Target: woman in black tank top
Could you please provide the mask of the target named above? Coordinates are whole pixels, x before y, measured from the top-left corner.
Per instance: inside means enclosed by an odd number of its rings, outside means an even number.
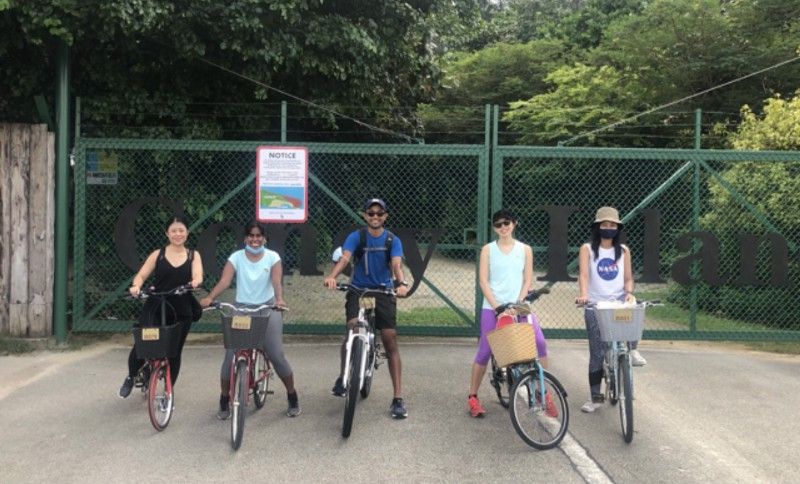
[[[198,252],[185,248],[185,243],[188,236],[188,224],[183,216],[175,216],[167,223],[166,232],[169,243],[166,247],[152,252],[148,257],[135,277],[129,291],[134,296],[138,296],[142,286],[151,274],[155,275],[153,285],[155,292],[164,292],[189,283],[194,287],[198,287],[203,281],[202,261]],[[192,294],[187,294],[167,296],[166,324],[181,324],[181,337],[178,354],[175,358],[170,358],[172,384],[176,382],[179,373],[182,349],[192,321]],[[161,299],[154,297],[147,300],[139,317],[139,324],[143,326],[161,325],[160,307]],[[128,357],[128,374],[119,391],[119,396],[124,399],[129,395],[133,386],[133,378],[145,362],[137,358],[133,347]]]

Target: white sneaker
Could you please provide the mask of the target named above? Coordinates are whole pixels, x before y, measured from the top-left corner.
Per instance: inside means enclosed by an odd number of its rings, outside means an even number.
[[[638,367],[647,365],[646,358],[642,357],[638,350],[635,349],[630,351],[631,364]]]
[[[590,399],[581,407],[581,411],[585,413],[592,413],[596,410],[604,405],[604,394],[593,394]]]
[[[603,406],[603,403],[597,403],[590,400],[591,401],[587,401],[581,408],[581,411],[585,413],[592,413],[599,408]]]

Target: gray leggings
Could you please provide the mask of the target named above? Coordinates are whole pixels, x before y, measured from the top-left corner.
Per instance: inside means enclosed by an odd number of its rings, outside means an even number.
[[[602,379],[602,365],[605,353],[608,348],[608,344],[602,341],[599,327],[594,310],[584,309],[584,317],[588,338],[590,354],[589,361],[589,381],[591,392],[595,394],[600,394],[600,386]],[[628,342],[629,349],[635,349],[638,345],[637,341]]]
[[[292,374],[292,370],[284,354],[282,340],[283,335],[282,330],[283,325],[282,314],[280,311],[271,311],[268,317],[268,322],[266,332],[266,343],[263,349],[278,376],[283,378]],[[227,381],[230,379],[231,362],[234,355],[234,350],[226,350],[225,356],[223,360],[220,372],[221,379]],[[266,304],[272,304],[271,300]]]

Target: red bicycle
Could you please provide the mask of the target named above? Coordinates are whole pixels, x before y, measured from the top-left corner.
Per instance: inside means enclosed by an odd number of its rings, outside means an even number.
[[[172,416],[174,405],[174,396],[169,358],[177,356],[180,348],[181,330],[182,323],[167,325],[166,313],[168,304],[166,300],[168,295],[180,295],[193,290],[192,285],[183,285],[166,292],[155,292],[152,287],[143,289],[137,299],[144,300],[150,297],[160,297],[160,325],[148,326],[136,326],[133,330],[137,357],[145,360],[145,364],[140,369],[135,379],[142,390],[147,392],[149,417],[154,428],[159,431],[166,428]]]
[[[269,315],[273,310],[284,311],[284,307],[264,304],[252,307],[237,306],[222,302],[214,302],[211,307],[221,312],[224,343],[226,349],[234,350],[230,374],[229,399],[231,407],[231,442],[234,450],[238,450],[243,439],[246,410],[251,392],[256,410],[265,406],[267,395],[273,393],[269,388],[269,380],[272,375],[271,365],[263,351]]]

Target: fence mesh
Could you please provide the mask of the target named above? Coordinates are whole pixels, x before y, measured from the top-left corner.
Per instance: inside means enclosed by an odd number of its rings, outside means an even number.
[[[331,253],[348,232],[364,224],[359,213],[366,198],[383,197],[389,205],[388,228],[402,237],[407,261],[412,250],[423,261],[431,252],[425,272],[419,276],[413,297],[398,303],[398,318],[403,331],[410,334],[473,334],[475,295],[475,246],[474,236],[479,205],[486,206],[486,191],[479,188],[480,171],[485,162],[484,147],[445,146],[433,148],[402,145],[338,145],[310,144],[309,149],[309,218],[305,224],[268,224],[268,245],[283,256],[285,298],[291,310],[287,315],[287,332],[341,332],[344,315],[344,294],[328,291],[322,285],[323,275],[332,269]],[[255,154],[258,144],[82,139],[76,154],[75,324],[77,330],[111,330],[128,328],[138,312],[140,303],[122,298],[132,276],[150,252],[166,244],[165,221],[174,211],[185,212],[191,224],[188,246],[198,248],[204,260],[206,290],[214,286],[229,254],[243,246],[243,227],[255,214]],[[88,184],[102,167],[116,174],[108,184]],[[217,315],[206,314],[197,329],[217,330]],[[235,285],[219,298],[230,302],[234,297]],[[409,280],[415,280],[409,267],[404,268]]]
[[[388,228],[402,235],[407,258],[412,250],[423,261],[431,254],[424,272],[414,279],[408,266],[404,271],[417,284],[413,296],[399,303],[399,329],[407,334],[476,335],[476,306],[482,299],[476,285],[476,254],[490,236],[489,213],[504,206],[519,214],[517,237],[535,248],[535,288],[548,287],[550,292],[537,302],[537,313],[548,337],[585,337],[582,314],[575,306],[578,249],[589,238],[589,226],[598,207],[611,204],[620,210],[632,255],[637,297],[661,300],[666,305],[648,310],[645,338],[710,339],[800,339],[800,322],[792,308],[800,302],[798,243],[800,239],[800,153],[523,147],[518,146],[327,144],[310,144],[309,220],[304,224],[269,224],[269,245],[279,251],[284,261],[288,332],[335,333],[342,330],[343,294],[325,291],[321,279],[331,269],[330,253],[347,232],[362,224],[359,212],[366,197],[380,196],[389,203]],[[138,303],[121,298],[142,259],[166,242],[163,223],[174,210],[185,211],[192,225],[189,246],[199,248],[204,259],[206,289],[213,287],[228,255],[242,245],[241,227],[255,214],[255,153],[259,143],[94,139],[81,139],[76,150],[73,313],[74,329],[87,331],[126,330],[139,310]],[[196,328],[217,331],[217,316],[208,313]],[[232,301],[233,288],[220,298]]]

